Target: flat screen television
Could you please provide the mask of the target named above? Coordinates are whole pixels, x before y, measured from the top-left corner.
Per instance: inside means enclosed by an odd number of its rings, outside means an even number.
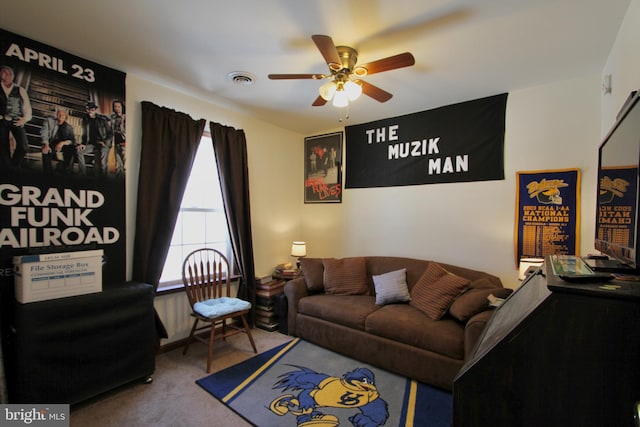
[[[594,265],[595,270],[635,274],[640,273],[639,231],[638,218],[639,187],[640,143],[640,92],[633,91],[618,114],[616,122],[599,146],[595,249],[608,256],[608,260],[599,261]]]

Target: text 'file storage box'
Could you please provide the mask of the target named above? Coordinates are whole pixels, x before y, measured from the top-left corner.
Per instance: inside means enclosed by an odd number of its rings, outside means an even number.
[[[27,303],[98,292],[102,292],[102,271],[103,249],[85,251],[18,256],[14,257],[14,273],[15,295],[18,302]]]

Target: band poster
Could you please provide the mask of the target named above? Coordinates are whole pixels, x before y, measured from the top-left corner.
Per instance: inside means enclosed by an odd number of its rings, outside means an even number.
[[[388,119],[345,127],[346,147],[346,171],[345,188],[385,187],[441,183],[498,180],[504,179],[504,140],[507,93]]]
[[[305,190],[304,203],[341,203],[342,199],[342,181],[341,170],[342,148],[342,131],[330,134],[308,137],[304,141],[305,165],[304,169],[305,177]]]
[[[126,249],[125,222],[125,77],[124,73],[72,55],[50,46],[0,29],[0,73],[2,90],[0,96],[0,254],[3,275],[0,283],[4,300],[13,288],[12,266],[13,256],[98,249],[104,250],[102,283],[120,283],[125,281]]]
[[[556,254],[577,255],[579,251],[580,207],[580,169],[564,169],[563,170],[516,172],[516,236],[515,241],[516,267],[521,258],[542,258],[547,255]]]

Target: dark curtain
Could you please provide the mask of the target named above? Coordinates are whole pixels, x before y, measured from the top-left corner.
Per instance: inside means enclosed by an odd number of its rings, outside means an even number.
[[[219,175],[222,195],[234,254],[241,277],[237,296],[251,302],[252,308],[250,315],[251,326],[255,325],[255,279],[250,210],[248,170],[246,138],[243,130],[239,130],[211,122],[210,129]]]
[[[204,119],[194,120],[186,114],[142,101],[142,132],[141,155],[138,183],[138,192],[132,280],[152,284],[157,288],[166,258],[183,195],[203,132],[206,123]],[[160,336],[167,338],[167,332],[157,318]]]

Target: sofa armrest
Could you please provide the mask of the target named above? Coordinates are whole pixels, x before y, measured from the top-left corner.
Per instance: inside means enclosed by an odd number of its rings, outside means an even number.
[[[472,355],[477,343],[494,311],[492,308],[481,312],[471,317],[467,322],[465,326],[465,338],[464,342],[465,352],[465,362]]]
[[[301,277],[285,283],[284,292],[287,298],[287,303],[288,333],[293,336],[297,336],[296,323],[298,308],[298,301],[309,294],[304,277]]]

